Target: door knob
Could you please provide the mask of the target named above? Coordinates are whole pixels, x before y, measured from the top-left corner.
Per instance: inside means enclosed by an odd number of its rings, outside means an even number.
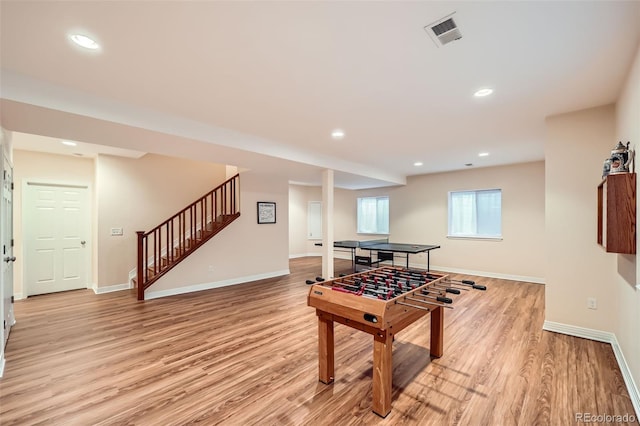
[[[86,241],[81,241],[81,245],[83,245],[83,247],[86,243]]]

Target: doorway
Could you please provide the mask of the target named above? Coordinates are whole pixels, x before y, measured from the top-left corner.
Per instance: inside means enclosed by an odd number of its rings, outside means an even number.
[[[89,188],[85,185],[72,185],[26,181],[23,188],[24,281],[25,291],[27,296],[86,288],[89,288],[90,252],[90,207]]]
[[[2,252],[2,280],[3,290],[2,295],[3,339],[4,337],[3,347],[5,347],[12,326],[14,322],[13,307],[13,267],[15,259],[13,252],[13,207],[12,203],[13,197],[13,176],[11,164],[5,153],[3,154],[2,173],[2,179],[0,217],[1,218],[0,229]]]

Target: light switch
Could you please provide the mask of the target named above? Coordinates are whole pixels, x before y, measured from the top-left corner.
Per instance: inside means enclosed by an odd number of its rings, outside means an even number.
[[[111,228],[111,236],[123,236],[123,228]]]

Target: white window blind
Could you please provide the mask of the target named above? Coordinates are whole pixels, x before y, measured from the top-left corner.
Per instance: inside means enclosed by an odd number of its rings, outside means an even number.
[[[389,234],[389,198],[385,196],[383,197],[363,197],[357,199],[357,232],[369,234]]]
[[[502,238],[501,225],[501,189],[490,189],[488,190],[463,191],[449,192],[449,224],[448,235],[452,237]]]

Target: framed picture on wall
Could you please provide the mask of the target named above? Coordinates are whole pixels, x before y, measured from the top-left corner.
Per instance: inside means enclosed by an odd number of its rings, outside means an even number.
[[[276,224],[276,202],[257,202],[257,224]]]

